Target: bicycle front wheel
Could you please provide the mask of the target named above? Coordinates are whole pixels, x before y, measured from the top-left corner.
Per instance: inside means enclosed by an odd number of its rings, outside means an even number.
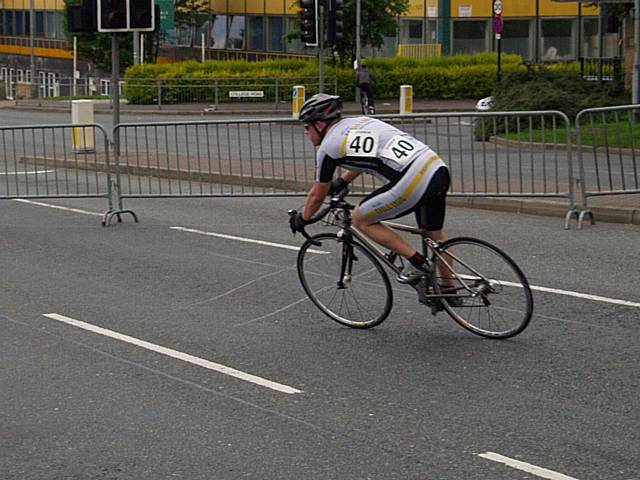
[[[443,244],[439,250],[441,257],[438,273],[438,281],[434,287],[437,294],[442,294],[441,302],[444,308],[453,319],[465,328],[474,333],[487,338],[509,338],[521,333],[529,324],[533,311],[533,298],[527,279],[515,262],[506,254],[496,247],[484,241],[471,238],[462,237],[451,239]],[[443,261],[450,268],[443,268]],[[434,254],[433,261],[438,258]],[[454,288],[442,288],[448,286]]]
[[[388,276],[377,259],[360,244],[351,240],[344,240],[331,232],[312,236],[313,241],[320,242],[320,246],[314,245],[308,240],[303,244],[298,254],[297,267],[300,281],[305,291],[314,304],[324,313],[336,322],[352,328],[366,329],[380,324],[389,315],[392,304],[392,291]]]

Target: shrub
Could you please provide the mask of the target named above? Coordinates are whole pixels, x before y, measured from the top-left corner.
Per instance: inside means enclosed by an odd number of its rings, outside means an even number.
[[[501,82],[496,85],[492,93],[494,98],[493,111],[528,111],[557,110],[563,112],[571,121],[582,109],[628,103],[626,96],[619,85],[611,84],[601,84],[586,80],[579,74],[579,65],[574,64],[560,64],[549,67],[539,66],[529,66],[517,70],[505,76]],[[506,129],[504,121],[492,121],[491,128],[485,127],[480,134],[482,121],[476,127],[476,139],[482,139]],[[532,124],[532,128],[538,128],[538,124]]]
[[[259,84],[261,79],[278,78],[283,89],[298,84],[309,84],[308,94],[316,93],[318,83],[309,79],[318,77],[318,61],[301,59],[249,62],[240,60],[199,62],[189,61],[172,64],[148,65],[138,65],[129,68],[126,73],[125,97],[132,103],[151,103],[157,100],[157,81],[162,80],[162,101],[166,103],[180,101],[178,85],[195,82],[199,85],[211,87],[215,78],[221,86],[226,79],[244,82],[247,86]],[[494,52],[474,55],[459,55],[421,60],[402,58],[372,58],[365,61],[376,78],[376,97],[381,98],[398,98],[401,85],[412,84],[414,96],[418,98],[479,98],[489,95],[495,84],[497,56]],[[352,68],[331,60],[326,63],[325,75],[328,91],[332,91],[333,82],[337,82],[337,93],[347,100],[353,100],[355,91],[355,74]],[[503,72],[516,72],[521,62],[521,57],[514,55],[503,55]],[[219,90],[220,99],[227,91]],[[212,100],[212,92],[208,98],[201,100]]]

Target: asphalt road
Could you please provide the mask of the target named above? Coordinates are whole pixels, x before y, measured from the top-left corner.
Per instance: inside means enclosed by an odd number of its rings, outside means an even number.
[[[398,292],[391,318],[372,331],[354,331],[328,320],[305,297],[295,275],[295,247],[302,242],[287,231],[285,210],[301,205],[302,199],[244,198],[127,200],[142,220],[135,225],[128,216],[108,229],[99,227],[104,200],[43,200],[41,205],[7,199],[1,208],[0,265],[4,280],[0,300],[0,479],[243,479],[579,479],[640,479],[639,444],[640,276],[639,228],[603,222],[580,231],[563,229],[559,219],[450,208],[447,227],[450,235],[474,235],[500,245],[517,260],[535,287],[535,316],[526,332],[509,341],[489,341],[465,331],[443,314],[433,317],[410,295]],[[75,211],[49,208],[45,205],[72,207]]]

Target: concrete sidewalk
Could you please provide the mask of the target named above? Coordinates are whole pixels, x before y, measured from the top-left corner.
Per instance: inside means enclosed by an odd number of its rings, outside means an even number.
[[[207,103],[200,103],[131,105],[125,102],[120,103],[120,113],[153,114],[171,114],[178,115],[211,114],[248,115],[252,114],[261,115],[271,114],[277,116],[290,116],[292,112],[292,104],[288,101],[282,101],[277,104],[273,102],[225,102],[214,105]],[[443,100],[414,99],[414,113],[464,111],[473,111],[477,101],[473,99]],[[0,101],[0,108],[10,108],[32,110],[71,111],[71,101],[56,101],[44,100],[36,100]],[[376,112],[383,114],[399,113],[399,99],[384,99],[376,101]],[[346,114],[357,114],[361,113],[360,103],[348,101],[343,104]],[[95,111],[111,111],[111,103],[107,100],[94,100]]]

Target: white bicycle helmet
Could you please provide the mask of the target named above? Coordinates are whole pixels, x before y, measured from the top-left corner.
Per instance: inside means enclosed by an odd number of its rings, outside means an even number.
[[[335,95],[331,95],[323,93],[319,93],[307,99],[300,110],[299,119],[304,124],[312,123],[316,121],[325,121],[340,117],[342,112],[342,101],[340,97]]]

